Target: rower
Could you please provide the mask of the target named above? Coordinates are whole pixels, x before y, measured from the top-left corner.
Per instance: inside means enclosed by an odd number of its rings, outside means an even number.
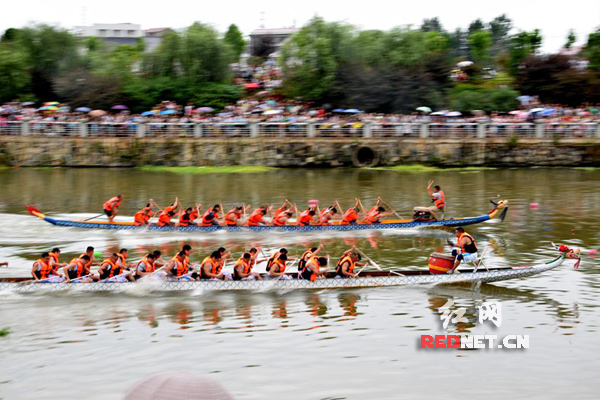
[[[336,207],[332,205],[332,206],[326,208],[322,210],[321,211],[318,221],[320,225],[330,225],[330,221],[334,218],[338,211]]]
[[[199,212],[198,208],[188,207],[185,211],[180,217],[178,226],[185,227],[190,226],[194,226],[198,225],[193,221],[199,217]]]
[[[286,254],[280,254],[278,258],[272,262],[271,266],[269,270],[268,277],[272,279],[277,279],[288,280],[292,278],[288,275],[285,275],[286,263],[288,259]]]
[[[336,278],[355,278],[359,276],[358,273],[354,273],[355,266],[363,266],[367,264],[366,262],[360,262],[361,258],[360,254],[351,250],[350,252],[345,252],[337,263],[335,272]]]
[[[140,279],[145,276],[153,274],[155,270],[154,262],[156,259],[155,253],[149,253],[141,260],[137,264],[134,271],[127,276],[128,280],[133,281]]]
[[[90,270],[88,264],[91,260],[89,256],[84,254],[80,257],[73,260],[67,266],[63,267],[64,275],[67,282],[76,279],[83,283],[84,279],[78,279],[90,275]],[[87,282],[92,281],[92,277],[88,277]]]
[[[227,259],[231,254],[231,252],[227,252],[225,248],[224,247],[220,247],[217,251],[221,254],[221,258],[219,262],[219,271],[222,271],[223,268],[227,260]],[[223,275],[230,279],[232,278],[231,273],[227,272],[223,272]]]
[[[286,199],[282,205],[282,206],[278,208],[274,211],[273,218],[274,219],[275,219],[281,214],[289,212],[295,208],[293,204]]]
[[[120,275],[122,271],[117,265],[117,261],[120,259],[117,253],[112,253],[110,257],[104,259],[101,263],[98,271],[99,279],[104,280]]]
[[[458,241],[454,244],[449,241],[452,245],[460,248],[460,252],[456,249],[452,249],[452,254],[455,258],[456,256],[453,268],[447,271],[448,274],[455,273],[457,268],[461,263],[462,261],[475,263],[476,267],[479,263],[478,256],[478,249],[474,239],[471,235],[465,232],[464,228],[460,227],[456,227],[455,234]]]
[[[354,207],[351,208],[347,210],[345,214],[343,214],[341,224],[345,225],[350,224],[356,224],[359,218],[359,214],[360,210],[359,205],[359,200],[357,199]]]
[[[286,248],[281,248],[280,250],[272,254],[270,258],[267,260],[266,271],[269,272],[273,263],[282,255],[286,255],[286,258],[288,253],[288,252]]]
[[[224,222],[226,226],[237,226],[239,221],[242,216],[243,211],[243,207],[241,206],[236,206],[236,207],[232,209],[227,212],[224,218]]]
[[[248,220],[248,226],[253,226],[266,225],[264,218],[268,211],[268,206],[263,206],[253,211],[250,216]]]
[[[298,219],[298,225],[303,226],[307,226],[311,225],[314,221],[314,217],[316,213],[313,209],[310,208],[301,213]]]
[[[299,271],[303,270],[308,260],[314,256],[316,256],[319,251],[323,249],[323,245],[321,244],[317,247],[313,247],[303,253],[302,254],[299,260],[298,267],[298,271]]]
[[[174,278],[178,280],[196,280],[198,276],[196,273],[188,274],[189,270],[189,263],[187,259],[186,253],[182,250],[172,259],[169,262],[166,267],[167,276]]]
[[[294,214],[290,211],[286,211],[278,214],[275,214],[272,221],[274,226],[285,226],[286,224],[293,215]]]
[[[430,212],[434,218],[438,219],[436,213],[436,212],[440,212],[440,219],[444,220],[445,208],[445,194],[441,189],[439,185],[435,185],[432,190],[431,188],[434,182],[433,180],[429,180],[427,188],[428,194],[431,198],[432,203],[435,205],[428,208]]]
[[[233,280],[262,280],[261,275],[255,272],[252,272],[252,256],[250,252],[246,252],[235,262],[233,269]]]
[[[121,270],[128,269],[129,269],[129,267],[126,261],[126,260],[128,256],[128,250],[124,248],[121,248],[118,253],[116,253],[118,258],[116,262],[116,264]]]
[[[220,265],[221,255],[220,251],[214,251],[210,256],[205,258],[202,262],[200,266],[200,279],[205,280],[215,279],[218,280],[231,280],[221,273]]]
[[[176,215],[176,212],[179,207],[181,207],[181,204],[178,198],[179,197],[176,197],[174,203],[171,205],[164,208],[164,210],[162,210],[162,213],[166,213],[165,214],[171,211],[175,213]]]
[[[118,208],[123,200],[123,196],[124,195],[120,194],[111,198],[103,204],[103,208],[104,212],[108,218],[108,222],[112,223],[114,218],[118,215]]]
[[[49,252],[50,258],[50,264],[55,271],[59,270],[58,269],[58,268],[66,266],[68,264],[62,263],[62,265],[59,261],[59,257],[61,252],[59,248],[53,248],[51,252]]]
[[[175,224],[171,221],[175,215],[175,211],[169,211],[165,213],[164,210],[159,217],[159,219],[157,225],[162,227],[169,226],[175,226]]]
[[[312,281],[316,281],[320,277],[324,276],[327,272],[327,270],[321,270],[321,267],[325,267],[327,265],[328,261],[326,257],[322,257],[312,256],[307,262],[304,267],[299,273],[299,278]]]
[[[208,227],[209,226],[215,226],[220,225],[220,221],[219,220],[220,218],[219,213],[221,209],[220,205],[215,205],[210,209],[209,209],[203,214],[202,219],[202,226]]]
[[[134,215],[134,225],[139,226],[145,226],[149,224],[149,220],[151,217],[150,213],[152,212],[147,208],[149,207],[144,207],[144,208],[135,214]]]
[[[377,204],[370,209],[365,217],[365,222],[368,224],[377,224],[381,223],[381,218],[394,214],[394,212],[390,211],[386,212],[385,208],[381,204],[381,199],[378,199]]]
[[[58,278],[62,278],[58,273],[53,267],[51,263],[51,257],[48,252],[44,252],[41,256],[41,258],[34,262],[32,267],[31,274],[35,281],[44,280],[48,279],[52,276],[56,276]]]
[[[154,250],[153,253],[154,257],[155,255],[155,260],[153,264],[156,269],[158,269],[164,266],[165,264],[163,259],[162,258],[162,254],[160,250]]]

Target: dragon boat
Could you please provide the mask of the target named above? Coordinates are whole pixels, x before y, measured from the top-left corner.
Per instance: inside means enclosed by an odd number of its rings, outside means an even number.
[[[289,274],[292,279],[226,281],[218,280],[194,281],[173,281],[149,278],[134,282],[62,282],[58,283],[44,282],[36,282],[29,278],[0,278],[0,291],[29,292],[81,291],[90,292],[126,292],[131,289],[151,292],[212,291],[237,291],[241,290],[258,291],[278,290],[359,288],[405,286],[465,283],[469,284],[488,283],[534,276],[554,269],[563,264],[566,259],[577,259],[576,268],[579,263],[579,251],[570,249],[565,246],[561,246],[557,257],[549,261],[531,266],[501,268],[465,269],[453,274],[433,274],[428,271],[405,271],[401,270],[387,271],[361,272],[357,278],[336,278],[330,273],[326,278],[313,281],[296,279],[298,274]]]
[[[343,231],[366,230],[397,229],[452,227],[472,225],[498,218],[502,220],[505,218],[508,208],[506,199],[498,202],[493,202],[494,208],[486,214],[472,217],[454,218],[439,220],[422,220],[416,219],[408,220],[384,220],[376,224],[360,223],[347,225],[335,222],[330,225],[315,225],[303,226],[297,225],[275,226],[271,225],[253,226],[188,226],[184,227],[178,226],[160,226],[153,224],[146,226],[139,226],[131,222],[116,222],[56,219],[46,215],[33,206],[27,206],[27,210],[34,216],[56,226],[90,229],[133,230],[203,232],[228,231],[232,232],[239,231],[291,231],[300,232],[323,231]]]

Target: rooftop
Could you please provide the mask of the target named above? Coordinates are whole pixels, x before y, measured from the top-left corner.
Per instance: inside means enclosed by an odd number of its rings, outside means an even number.
[[[295,33],[299,31],[301,29],[297,28],[279,28],[269,29],[261,28],[255,30],[251,32],[250,36],[257,35],[290,35]]]

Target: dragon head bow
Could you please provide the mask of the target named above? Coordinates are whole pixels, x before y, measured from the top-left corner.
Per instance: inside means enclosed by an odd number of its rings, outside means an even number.
[[[574,266],[574,269],[578,269],[580,265],[581,260],[580,255],[580,249],[572,249],[567,246],[561,244],[558,248],[559,251],[564,254],[566,258],[573,259],[577,260]]]

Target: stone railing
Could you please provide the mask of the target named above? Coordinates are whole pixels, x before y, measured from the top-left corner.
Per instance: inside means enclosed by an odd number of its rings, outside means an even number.
[[[257,137],[280,138],[455,138],[487,138],[510,137],[553,138],[600,138],[600,123],[486,123],[482,122],[456,123],[381,123],[375,122],[340,124],[321,122],[295,123],[270,123],[252,122],[230,123],[158,123],[154,122],[142,123],[59,122],[33,121],[0,121],[0,135],[38,136],[53,137],[112,137],[135,138],[155,137],[224,138]]]

